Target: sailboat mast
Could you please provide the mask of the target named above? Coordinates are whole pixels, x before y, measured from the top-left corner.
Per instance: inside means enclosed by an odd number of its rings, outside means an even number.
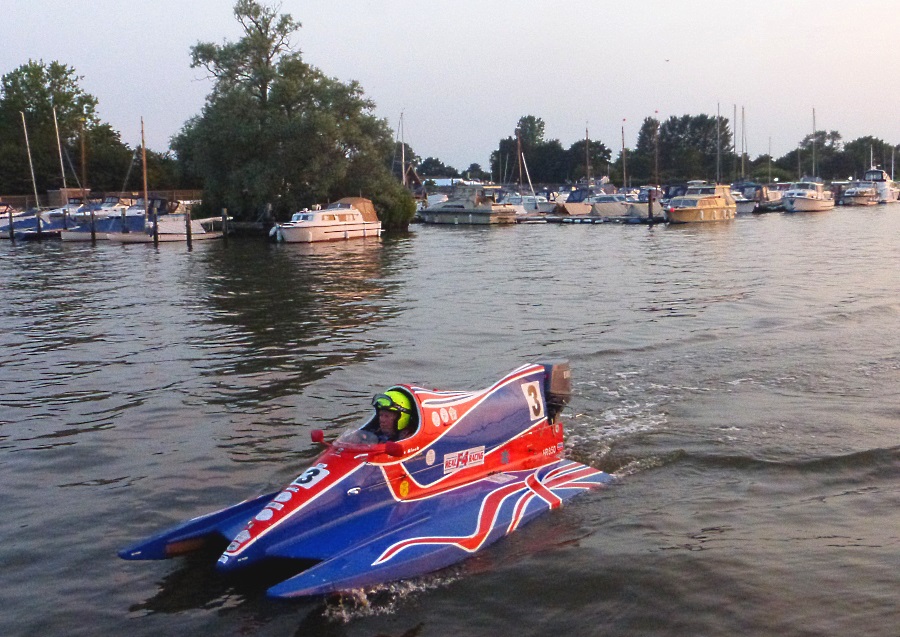
[[[144,122],[142,117],[141,120],[141,137],[142,159],[143,192],[144,200],[144,212],[146,216],[149,212],[148,207],[148,197],[147,174],[146,149],[144,130]]]
[[[589,144],[589,135],[588,128],[586,125],[585,150],[585,172],[586,184],[590,185],[591,180],[590,173]]]
[[[625,119],[623,119],[622,134],[622,157],[623,179],[623,189],[627,192],[627,162],[625,140],[624,125]]]
[[[81,129],[81,180],[82,200],[86,200],[86,158],[85,135],[84,119],[82,120]]]
[[[721,121],[720,110],[720,104],[717,103],[716,133],[717,135],[716,172],[716,183],[720,183],[721,168],[721,144],[720,125]]]
[[[813,177],[815,177],[819,174],[817,173],[816,158],[816,127],[815,108],[812,109],[813,119],[813,126],[812,149],[812,155]]]
[[[745,165],[746,148],[745,145],[746,140],[745,119],[745,110],[742,105],[742,129],[741,162],[741,177],[746,178]]]
[[[63,160],[63,156],[61,147],[61,143],[58,124],[56,107],[53,106],[54,123],[57,142],[61,172],[62,181],[64,192],[66,192],[66,197],[68,197],[67,192],[67,187],[65,175],[65,170]]]
[[[26,144],[26,148],[28,156],[30,170],[34,192],[35,200],[35,206],[38,210],[40,207],[39,199],[37,190],[35,177],[27,129],[24,112],[20,111]]]
[[[523,183],[522,145],[521,142],[520,130],[517,127],[516,131],[517,149],[518,171],[519,171],[518,182],[519,190],[521,191]]]
[[[404,115],[401,111],[400,120],[401,151],[401,162],[402,180],[402,184],[405,188],[407,185],[406,165],[405,160],[405,145],[403,123],[403,119]]]

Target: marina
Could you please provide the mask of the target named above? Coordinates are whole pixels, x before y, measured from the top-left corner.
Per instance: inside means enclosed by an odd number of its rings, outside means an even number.
[[[497,46],[509,6],[331,2],[290,7],[264,0],[57,5],[51,20],[38,4],[13,10],[0,57],[0,492],[6,514],[0,521],[0,635],[372,637],[607,635],[618,637],[897,637],[900,535],[900,352],[889,340],[900,328],[900,182],[895,182],[897,85],[876,81],[900,29],[900,13],[867,7],[868,20],[851,20],[852,8],[819,3],[813,12],[788,4],[683,6],[671,3],[525,7],[516,49]],[[140,26],[143,42],[124,36],[112,57],[95,55],[86,35],[109,23]],[[550,36],[568,14],[602,18],[604,39]],[[827,32],[799,25],[841,25]]]
[[[5,606],[25,610],[0,616],[2,634],[401,634],[423,624],[434,634],[507,632],[506,614],[530,614],[528,634],[655,631],[673,635],[725,634],[739,625],[743,635],[893,634],[896,547],[900,361],[883,336],[900,328],[895,238],[900,230],[900,214],[889,204],[810,214],[742,215],[729,223],[591,227],[575,225],[414,226],[408,235],[315,244],[275,244],[247,238],[144,250],[103,242],[0,242],[0,320],[16,328],[0,331],[1,429],[0,495],[16,514],[0,520],[0,533],[16,540],[2,545]],[[116,551],[162,527],[288,484],[319,452],[310,431],[324,428],[329,439],[369,414],[371,396],[397,381],[476,391],[535,356],[570,359],[573,395],[563,414],[566,456],[615,476],[617,483],[549,512],[460,566],[339,600],[269,601],[264,587],[221,579],[203,563],[188,560],[136,563],[120,561]],[[59,276],[77,266],[79,276]]]

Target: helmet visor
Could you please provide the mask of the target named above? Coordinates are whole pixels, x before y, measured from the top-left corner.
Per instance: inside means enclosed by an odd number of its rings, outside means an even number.
[[[372,400],[372,405],[377,409],[383,409],[407,414],[411,413],[411,411],[395,402],[391,397],[385,394],[376,394]]]

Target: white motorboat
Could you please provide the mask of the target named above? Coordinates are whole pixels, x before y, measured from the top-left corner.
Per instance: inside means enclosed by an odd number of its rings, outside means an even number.
[[[826,211],[834,208],[835,202],[831,190],[826,190],[823,183],[815,181],[803,181],[793,183],[790,189],[785,192],[782,199],[783,205],[786,212],[807,212]]]
[[[187,215],[183,213],[171,214],[161,215],[157,221],[157,242],[187,242]],[[143,231],[107,233],[106,239],[121,243],[151,243],[155,242],[151,221]],[[191,241],[197,241],[217,239],[223,237],[222,232],[210,232],[205,229],[201,220],[190,219]]]
[[[897,203],[900,199],[900,189],[884,170],[873,167],[865,173],[863,180],[873,182],[877,191],[877,199],[878,203]]]
[[[556,207],[556,202],[550,202],[546,196],[542,195],[523,195],[515,193],[506,196],[501,199],[500,203],[515,207],[517,215],[532,215],[535,213],[549,213],[554,211]]]
[[[420,215],[424,223],[435,224],[474,225],[489,224],[515,224],[517,220],[516,207],[498,202],[500,186],[483,185],[479,184],[457,186],[453,193],[447,201],[434,204],[421,211]]]
[[[874,182],[870,181],[854,181],[841,193],[840,202],[842,205],[853,206],[861,206],[874,205],[878,203],[878,192]]]
[[[321,210],[303,210],[293,214],[290,222],[274,225],[269,235],[277,241],[289,243],[307,243],[369,237],[379,237],[381,233],[381,223],[370,200],[358,197],[348,197],[340,200]]]
[[[782,192],[772,187],[752,182],[744,182],[732,185],[732,190],[736,204],[737,214],[768,212],[781,208]]]

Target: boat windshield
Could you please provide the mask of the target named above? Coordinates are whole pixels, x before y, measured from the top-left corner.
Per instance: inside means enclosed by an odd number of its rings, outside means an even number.
[[[339,446],[340,444],[351,445],[374,445],[379,443],[378,436],[373,432],[363,429],[353,428],[345,431],[337,438],[334,444]]]
[[[312,220],[312,214],[308,213],[296,213],[292,216],[291,221],[308,221]]]

